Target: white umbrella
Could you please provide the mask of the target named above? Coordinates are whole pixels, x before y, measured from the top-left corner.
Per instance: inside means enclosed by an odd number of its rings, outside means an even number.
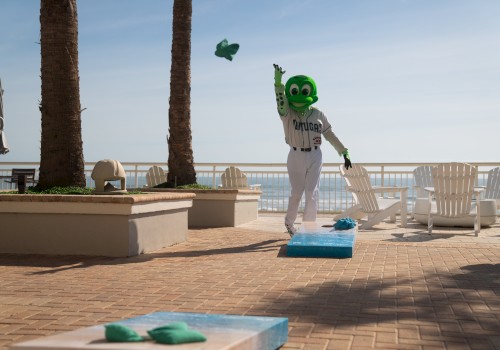
[[[2,95],[3,97],[3,91],[1,83],[1,78],[0,81],[0,154],[5,154],[9,152],[9,148],[6,137],[3,131],[4,121]]]

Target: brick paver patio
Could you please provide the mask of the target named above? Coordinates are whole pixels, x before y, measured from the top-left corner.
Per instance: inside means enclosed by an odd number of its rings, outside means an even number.
[[[9,344],[82,327],[120,320],[157,311],[168,311],[289,317],[289,340],[282,349],[500,349],[500,224],[481,231],[481,237],[474,237],[471,229],[438,230],[431,236],[426,235],[424,226],[411,224],[405,230],[391,224],[379,224],[372,230],[358,233],[354,255],[349,259],[317,258],[290,258],[286,256],[287,235],[283,231],[282,216],[262,215],[257,221],[234,228],[190,230],[187,242],[149,254],[130,258],[0,255],[0,349],[6,349]]]

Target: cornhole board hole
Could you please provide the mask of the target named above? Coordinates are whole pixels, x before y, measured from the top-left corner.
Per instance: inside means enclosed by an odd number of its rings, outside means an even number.
[[[123,343],[106,342],[104,325],[93,326],[16,344],[9,347],[10,350],[46,350],[50,349],[83,350],[89,349],[100,350],[155,349],[188,350],[227,350],[232,349],[265,350],[277,349],[286,343],[288,334],[288,318],[248,316],[166,312],[157,312],[142,316],[116,322],[130,327],[142,336],[147,336],[147,330],[174,322],[186,322],[190,328],[202,332],[207,338],[207,342],[201,342],[170,345],[156,343],[152,340],[147,340],[143,342]]]
[[[351,258],[353,254],[357,226],[349,230],[336,231],[333,227],[323,227],[321,223],[313,222],[303,222],[298,231],[287,244],[287,256],[296,257],[322,257],[345,258]]]

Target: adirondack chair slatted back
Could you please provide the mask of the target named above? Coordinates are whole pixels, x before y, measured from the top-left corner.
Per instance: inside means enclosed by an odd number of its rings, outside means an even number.
[[[488,176],[486,188],[484,197],[487,199],[500,199],[500,167],[499,167],[492,169],[488,172]]]
[[[476,170],[472,165],[465,163],[459,163],[453,162],[438,165],[432,169],[432,175],[435,192],[436,210],[437,215],[444,217],[451,218],[463,217],[469,214],[471,210],[472,199],[474,191],[474,185],[476,174]]]
[[[426,187],[433,187],[432,176],[432,166],[421,166],[416,168],[415,168],[413,172],[413,176],[415,184],[415,194],[414,192],[416,198],[426,198],[429,194],[423,189]]]
[[[153,187],[159,185],[159,184],[167,182],[167,175],[163,169],[164,168],[162,168],[158,166],[152,166],[148,171],[146,175],[146,179],[148,187]]]
[[[341,173],[345,180],[357,203],[361,205],[365,213],[375,213],[380,211],[377,198],[371,184],[369,175],[367,171],[364,167],[355,164],[347,171],[343,165],[340,166]]]
[[[231,189],[244,189],[248,188],[248,183],[247,178],[245,174],[241,172],[241,170],[233,166],[227,168],[221,176],[221,184],[222,188]]]

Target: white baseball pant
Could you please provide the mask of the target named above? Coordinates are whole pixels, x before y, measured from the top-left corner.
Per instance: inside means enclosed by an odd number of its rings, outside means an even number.
[[[322,163],[322,153],[319,145],[317,149],[312,148],[311,152],[304,152],[299,149],[295,150],[291,147],[288,155],[287,166],[291,190],[286,217],[285,218],[285,225],[292,227],[297,217],[300,203],[303,194],[305,194],[305,204],[303,216],[303,221],[316,221],[317,209],[317,204],[319,197],[319,186]]]

